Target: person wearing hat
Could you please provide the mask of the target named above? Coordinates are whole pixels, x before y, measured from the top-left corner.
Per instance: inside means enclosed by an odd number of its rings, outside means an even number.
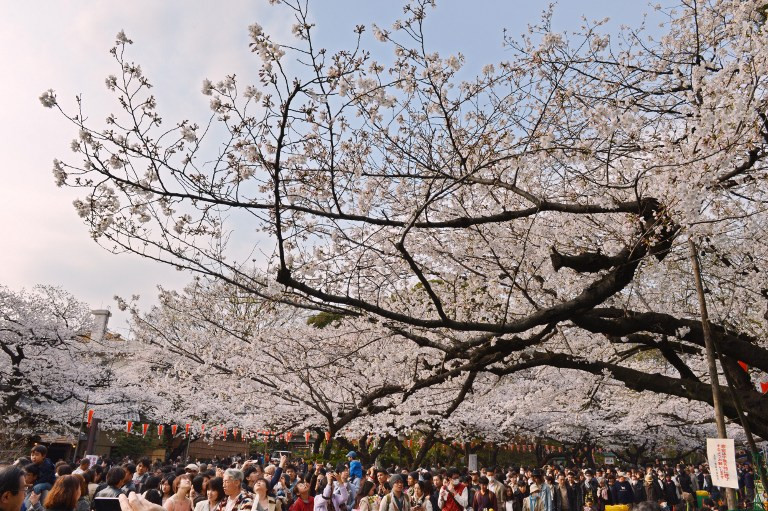
[[[536,468],[530,473],[534,483],[538,485],[540,489],[540,497],[542,501],[544,511],[553,511],[553,491],[551,486],[546,482],[540,469]]]
[[[645,477],[644,482],[644,491],[645,501],[653,502],[657,503],[661,500],[662,496],[662,488],[652,475],[652,473],[648,473]]]
[[[347,454],[347,458],[349,462],[349,469],[350,481],[353,482],[362,478],[363,476],[363,468],[361,462],[357,460],[358,454],[354,451],[349,451]]]
[[[392,491],[382,498],[379,511],[409,511],[411,510],[409,497],[407,495],[404,490],[404,483],[402,475],[396,474],[389,478],[389,483]]]
[[[529,486],[530,495],[523,500],[523,511],[544,511],[543,502],[540,495],[540,488],[535,482]]]
[[[469,504],[467,487],[461,483],[459,478],[460,474],[459,470],[452,466],[447,472],[443,480],[443,485],[440,491],[438,499],[438,506],[441,511],[464,511]]]

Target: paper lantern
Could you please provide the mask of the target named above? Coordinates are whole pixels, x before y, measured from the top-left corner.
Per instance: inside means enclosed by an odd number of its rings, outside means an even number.
[[[311,431],[305,431],[304,434],[305,442],[308,443],[309,443],[311,433],[309,432]]]
[[[94,415],[94,411],[93,409],[89,409],[87,413],[87,423],[88,427],[90,427],[92,423]]]
[[[158,436],[161,437],[163,433],[164,427],[163,425],[159,425],[157,426]]]
[[[174,423],[171,427],[172,436],[174,436],[175,438],[178,428],[179,427],[175,424]]]
[[[330,431],[326,431],[325,434],[325,439],[327,442],[330,441],[331,437],[331,435]]]
[[[291,441],[292,436],[292,432],[289,431],[285,433],[286,441],[289,442]]]
[[[146,424],[142,424],[143,435],[146,435],[148,431],[149,425],[149,424],[144,423]]]
[[[126,428],[127,433],[129,434],[132,432],[133,422],[134,421],[127,421]]]
[[[190,433],[190,429],[191,425],[190,423],[186,423],[185,426],[185,432],[187,437],[188,437]]]

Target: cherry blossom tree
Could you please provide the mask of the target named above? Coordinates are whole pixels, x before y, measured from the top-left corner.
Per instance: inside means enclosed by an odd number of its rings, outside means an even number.
[[[310,13],[304,2],[282,2],[295,16],[294,41],[278,44],[256,24],[250,25],[251,49],[261,61],[259,84],[239,84],[233,75],[201,87],[211,99],[212,116],[205,122],[163,123],[143,69],[127,57],[131,41],[121,32],[112,51],[120,72],[105,81],[121,107],[100,127],[79,111],[68,115],[52,90],[42,94],[43,105],[61,110],[80,131],[71,148],[82,160],[76,163],[54,162],[56,183],[84,190],[75,207],[97,241],[113,252],[132,252],[234,285],[244,297],[339,319],[339,329],[357,332],[369,321],[377,339],[385,330],[412,376],[402,381],[399,367],[376,384],[381,410],[403,408],[410,398],[435,396],[442,385],[458,398],[472,390],[476,376],[504,378],[546,367],[579,371],[616,382],[646,397],[648,392],[701,403],[712,403],[687,242],[699,245],[722,369],[730,375],[754,432],[766,438],[768,409],[751,378],[768,369],[765,324],[765,150],[768,137],[765,82],[768,64],[764,4],[756,0],[714,0],[670,9],[659,38],[638,27],[612,38],[597,21],[570,35],[552,31],[550,11],[521,38],[507,38],[508,60],[487,64],[473,80],[457,78],[466,63],[462,54],[442,56],[429,50],[427,15],[434,3],[415,0],[388,29],[373,25],[370,30],[393,57],[376,60],[360,25],[349,48],[331,54],[314,40]],[[231,237],[271,254],[262,269],[255,271],[249,257],[227,246]],[[736,418],[735,397],[724,387],[725,414]],[[247,365],[233,353],[231,370],[244,377]],[[317,336],[321,347],[329,349],[337,330]],[[753,369],[745,374],[736,362],[746,360]],[[361,350],[377,343],[361,336]],[[270,359],[259,359],[263,375]]]
[[[0,408],[4,419],[0,433],[4,445],[10,445],[25,439],[27,435],[56,430],[72,434],[82,419],[85,404],[101,408],[106,417],[126,409],[129,398],[124,392],[129,390],[115,385],[116,377],[114,366],[120,359],[116,347],[123,342],[112,338],[96,339],[91,336],[93,317],[88,307],[60,288],[39,285],[31,291],[16,292],[4,286],[0,286]]]

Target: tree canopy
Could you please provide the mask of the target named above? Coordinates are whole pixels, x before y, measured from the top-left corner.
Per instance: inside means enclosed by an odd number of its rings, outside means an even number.
[[[356,26],[357,45],[331,54],[314,39],[310,13],[304,2],[281,2],[296,18],[293,41],[276,42],[257,24],[250,25],[251,49],[260,61],[260,83],[240,84],[233,75],[202,85],[213,112],[206,122],[183,120],[170,124],[159,117],[150,81],[128,55],[132,42],[121,32],[112,51],[120,73],[106,78],[120,108],[101,125],[61,106],[53,90],[42,94],[43,105],[61,110],[80,131],[72,146],[80,161],[54,161],[56,183],[83,190],[75,206],[97,241],[113,252],[130,252],[203,275],[239,304],[222,322],[249,326],[227,332],[246,344],[268,331],[269,356],[284,363],[287,346],[295,371],[285,376],[287,385],[307,385],[300,372],[322,359],[317,386],[332,385],[313,404],[342,427],[367,419],[366,427],[390,432],[400,412],[435,411],[446,420],[483,386],[536,377],[531,396],[566,375],[581,374],[598,387],[591,399],[661,400],[679,414],[686,402],[712,403],[687,241],[698,243],[722,370],[732,375],[755,434],[768,435],[768,405],[751,378],[768,369],[766,338],[766,174],[768,45],[763,1],[714,0],[670,10],[659,38],[638,27],[612,37],[596,21],[569,35],[552,32],[549,12],[523,36],[506,38],[508,60],[486,65],[476,78],[459,80],[463,55],[439,55],[429,49],[429,1],[410,2],[390,28],[370,27],[376,39],[392,52],[387,60],[374,60],[363,35],[368,27]],[[218,341],[203,335],[194,349],[179,345],[165,328],[166,348],[211,370],[217,362],[200,354]],[[280,389],[265,360],[249,371],[247,357],[221,370],[268,380]],[[269,254],[262,267],[232,248],[233,240]],[[188,308],[166,327],[195,328]],[[164,323],[169,303],[146,318],[148,324]],[[736,418],[734,397],[723,387],[726,415]],[[324,329],[304,325],[309,317],[330,319]],[[537,403],[553,402],[554,396],[540,395]],[[217,315],[228,301],[210,305]],[[747,361],[752,371],[740,370],[737,361]],[[353,387],[334,386],[348,376]]]

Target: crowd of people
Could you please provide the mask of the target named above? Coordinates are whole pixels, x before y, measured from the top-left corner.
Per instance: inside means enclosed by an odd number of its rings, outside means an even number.
[[[75,466],[61,460],[55,464],[48,458],[45,446],[34,446],[29,458],[0,468],[0,511],[112,511],[117,498],[123,511],[543,511],[700,511],[722,508],[723,491],[713,485],[706,465],[670,465],[659,462],[642,467],[624,468],[607,467],[586,468],[549,465],[542,467],[487,467],[481,470],[429,467],[412,470],[396,467],[363,466],[354,450],[347,454],[347,462],[335,465],[298,459],[291,462],[285,455],[274,465],[260,458],[244,460],[239,457],[213,461],[189,463],[153,462],[148,458],[111,464],[107,460],[91,465],[88,457]],[[740,494],[742,506],[751,508],[755,489],[755,476],[752,466],[739,465]]]

